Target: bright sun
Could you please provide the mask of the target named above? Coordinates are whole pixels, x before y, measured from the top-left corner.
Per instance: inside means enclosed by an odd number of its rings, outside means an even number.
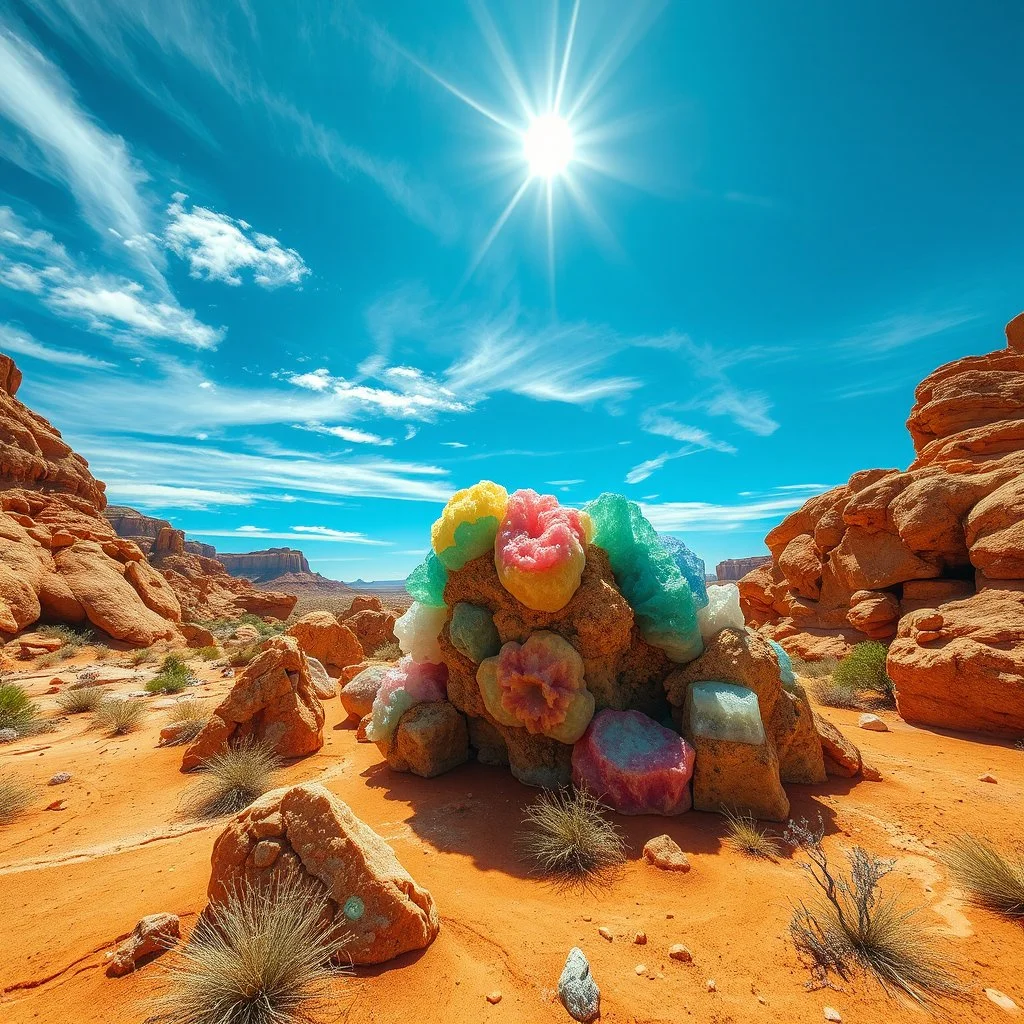
[[[524,154],[528,163],[531,176],[549,179],[559,176],[565,172],[573,157],[574,150],[572,133],[568,121],[557,113],[551,112],[534,118],[523,137]]]

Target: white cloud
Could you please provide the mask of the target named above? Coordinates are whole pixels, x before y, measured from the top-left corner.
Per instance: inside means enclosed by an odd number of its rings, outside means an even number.
[[[456,449],[463,449],[469,446],[465,443],[457,441],[446,441],[444,442],[440,442],[440,445],[450,447]]]
[[[838,347],[849,352],[852,357],[862,359],[878,357],[978,319],[978,314],[969,313],[961,309],[951,309],[934,312],[898,314],[873,322],[844,338],[838,343]]]
[[[131,156],[123,139],[104,130],[83,110],[62,72],[36,49],[8,29],[0,28],[0,112],[34,145],[40,158],[34,162],[18,161],[27,170],[66,186],[72,193],[86,221],[106,241],[112,232],[121,239],[138,242],[129,252],[154,283],[165,289],[158,259],[151,245],[146,243],[149,209],[139,190],[147,175]],[[9,148],[5,155],[16,158]]]
[[[184,201],[187,197],[178,193],[168,208],[169,223],[163,234],[164,243],[179,257],[188,261],[191,277],[217,280],[236,286],[242,283],[241,270],[251,271],[255,283],[266,288],[299,284],[310,271],[297,251],[282,247],[274,237],[249,230],[249,224],[202,207],[185,208]]]
[[[98,369],[114,368],[114,364],[77,351],[55,348],[40,342],[26,333],[8,324],[0,323],[0,350],[37,359],[51,364]]]
[[[781,520],[787,514],[802,505],[814,493],[820,493],[829,488],[823,486],[818,490],[802,494],[772,494],[757,500],[731,505],[702,502],[667,502],[656,504],[641,503],[641,510],[658,532],[681,531],[717,532],[739,529],[747,524]]]
[[[319,368],[319,369],[300,374],[286,374],[284,378],[297,387],[319,392],[327,390],[335,380],[327,368]]]
[[[188,527],[185,531],[188,536],[213,537],[251,537],[265,540],[320,541],[375,546],[391,546],[392,542],[373,539],[360,532],[342,531],[322,526],[296,526],[286,531],[277,531],[262,527],[242,526],[235,529],[212,528],[208,529]]]
[[[709,395],[695,400],[688,405],[692,408],[701,408],[711,415],[718,416],[726,416],[742,428],[761,436],[769,436],[777,430],[780,425],[770,415],[772,404],[766,396],[758,392],[742,392],[730,385],[721,385]]]
[[[625,482],[629,484],[637,484],[647,479],[655,472],[659,470],[672,460],[694,454],[697,449],[689,448],[671,453],[664,453],[654,458],[645,461],[632,468],[626,475]]]
[[[545,482],[551,486],[562,486],[569,487],[582,484],[586,481],[582,479],[567,479],[563,480],[550,480]]]
[[[303,424],[295,424],[297,428],[324,435],[333,436],[350,443],[384,446],[392,446],[396,442],[391,438],[386,438],[373,433],[342,425],[327,425],[314,422]]]
[[[680,422],[666,414],[674,408],[671,404],[648,409],[641,417],[641,428],[647,432],[658,436],[662,436],[703,449],[708,449],[730,454],[736,454],[736,448],[727,442],[716,440],[706,430]]]

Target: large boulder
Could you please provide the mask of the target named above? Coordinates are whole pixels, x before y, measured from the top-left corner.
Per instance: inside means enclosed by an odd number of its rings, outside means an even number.
[[[437,936],[440,924],[431,894],[413,880],[384,840],[353,814],[349,807],[320,784],[308,783],[269,792],[232,819],[214,845],[208,897],[213,906],[224,901],[241,886],[271,887],[280,879],[296,876],[326,894],[331,920],[349,936],[340,954],[344,961],[359,965],[384,963],[403,953],[424,948]]]
[[[403,714],[393,737],[380,745],[389,765],[393,770],[412,773],[428,779],[442,774],[469,760],[469,741],[465,717],[448,701],[434,701],[415,705]]]
[[[215,710],[206,726],[184,753],[181,771],[192,771],[211,757],[243,742],[259,741],[265,743],[280,757],[286,759],[301,757],[319,750],[323,745],[324,709],[314,690],[306,658],[294,637],[278,636],[267,640],[260,652],[237,678],[228,696]]]
[[[365,608],[345,615],[344,624],[355,636],[358,640],[365,658],[371,658],[380,647],[397,641],[394,630],[396,616],[389,611],[370,608]]]
[[[803,658],[840,657],[861,638],[894,642],[890,668],[904,680],[900,711],[913,721],[1003,733],[1018,721],[1018,666],[1013,651],[1000,646],[1018,635],[1015,604],[1002,597],[977,602],[981,591],[1002,580],[1010,591],[1024,583],[1024,351],[1016,339],[1021,332],[1019,316],[1007,328],[1007,348],[954,361],[936,369],[915,390],[916,401],[907,422],[917,456],[907,470],[872,470],[855,473],[848,482],[808,501],[766,536],[772,563],[756,570],[740,581],[741,604],[748,621]]]
[[[355,634],[345,625],[339,622],[331,612],[321,610],[308,613],[297,621],[287,630],[287,634],[295,638],[306,655],[315,658],[330,671],[338,672],[349,665],[355,664],[363,660],[363,650]]]
[[[375,699],[387,673],[392,667],[391,663],[381,662],[369,666],[342,686],[339,693],[341,703],[351,720],[357,721],[370,713]]]

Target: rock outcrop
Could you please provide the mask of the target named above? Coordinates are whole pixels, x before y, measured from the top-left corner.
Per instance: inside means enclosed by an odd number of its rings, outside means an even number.
[[[413,880],[384,840],[354,815],[347,805],[318,783],[306,783],[266,794],[233,819],[214,844],[208,897],[214,907],[243,885],[268,888],[285,877],[298,877],[326,895],[331,921],[348,936],[339,956],[344,962],[358,965],[383,963],[403,953],[427,947],[438,934],[440,922],[431,894]]]
[[[295,638],[306,656],[315,658],[326,668],[336,674],[346,667],[363,661],[363,650],[355,634],[344,624],[339,622],[331,612],[323,610],[311,612],[299,619],[288,629],[287,634]]]
[[[118,536],[133,541],[147,557],[168,553],[176,543],[172,538],[175,533],[182,533],[173,527],[169,521],[146,515],[131,507],[108,505],[104,510],[104,516],[111,524]],[[217,552],[213,545],[190,540],[182,536],[184,551],[209,558],[217,558]]]
[[[783,644],[790,652],[806,658],[841,655],[852,644],[864,639],[890,640],[889,675],[896,681],[898,709],[908,721],[1017,736],[1024,732],[1024,665],[1018,652],[1024,648],[1024,626],[1017,597],[1024,587],[1024,331],[1020,316],[1007,326],[1007,347],[984,355],[965,357],[938,368],[919,385],[907,424],[917,456],[907,470],[867,470],[854,474],[847,483],[811,499],[767,535],[772,563],[750,573],[739,583],[746,620]]]
[[[280,547],[244,553],[232,553],[222,552],[217,557],[232,576],[243,577],[255,582],[271,581],[288,573],[311,573],[309,564],[301,550]]]
[[[301,757],[319,750],[323,745],[324,709],[314,690],[306,658],[295,639],[288,636],[275,636],[266,641],[258,655],[239,675],[227,697],[215,710],[206,726],[184,753],[181,771],[190,771],[199,767],[207,760],[233,746],[246,742],[266,743],[278,757],[288,759]]]

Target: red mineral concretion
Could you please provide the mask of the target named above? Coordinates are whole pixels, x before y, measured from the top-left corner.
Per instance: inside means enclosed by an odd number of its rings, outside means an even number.
[[[574,745],[572,756],[572,775],[575,786],[586,788],[620,813],[675,815],[690,809],[692,803],[690,785],[695,759],[695,751],[681,736],[638,711],[621,711],[606,709],[595,715],[585,733]]]
[[[541,495],[531,489],[520,489],[509,497],[505,516],[499,528],[495,545],[496,554],[503,564],[529,572],[541,572],[567,562],[580,547],[585,548],[588,542],[587,533],[580,511],[558,505],[557,499],[551,495]]]

